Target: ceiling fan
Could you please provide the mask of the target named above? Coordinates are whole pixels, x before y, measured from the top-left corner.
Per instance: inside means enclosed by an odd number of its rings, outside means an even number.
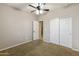
[[[43,9],[44,5],[46,5],[46,3],[38,3],[36,7],[30,4],[28,5],[31,7],[37,9],[30,12],[35,12],[36,10],[37,14],[42,14],[44,10],[45,11],[49,11],[49,9]]]

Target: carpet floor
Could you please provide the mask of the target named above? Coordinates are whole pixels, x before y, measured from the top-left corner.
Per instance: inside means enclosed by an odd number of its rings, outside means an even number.
[[[20,45],[6,50],[0,51],[0,55],[3,56],[79,56],[79,52],[74,51],[71,49],[61,46],[55,44],[49,43],[44,42],[39,40],[37,40],[24,44]]]

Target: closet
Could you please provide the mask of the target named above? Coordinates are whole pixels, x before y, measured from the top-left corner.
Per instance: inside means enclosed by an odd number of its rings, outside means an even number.
[[[56,18],[49,21],[50,25],[50,42],[56,44],[64,46],[70,48],[72,48],[72,18],[70,17],[58,17],[60,18]]]
[[[50,42],[55,44],[59,44],[59,19],[57,17],[56,19],[50,20]]]

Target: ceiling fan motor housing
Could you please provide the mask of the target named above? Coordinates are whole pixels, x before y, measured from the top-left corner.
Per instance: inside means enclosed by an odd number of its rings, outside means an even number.
[[[41,10],[40,6],[37,6],[37,9],[40,10]]]

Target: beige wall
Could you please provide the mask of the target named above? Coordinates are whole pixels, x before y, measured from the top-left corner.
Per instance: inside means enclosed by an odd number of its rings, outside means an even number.
[[[35,16],[30,14],[26,12],[19,11],[11,8],[12,7],[8,7],[6,6],[0,5],[0,51],[2,49],[6,49],[6,48],[14,46],[21,43],[31,41],[32,39],[32,20],[36,20],[36,17]]]
[[[60,10],[56,10],[52,12],[49,12],[48,14],[40,16],[39,19],[40,20],[50,20],[54,18],[66,16],[68,16],[72,17],[72,45],[73,49],[79,50],[79,4],[75,4],[71,6],[71,7],[59,9]]]

